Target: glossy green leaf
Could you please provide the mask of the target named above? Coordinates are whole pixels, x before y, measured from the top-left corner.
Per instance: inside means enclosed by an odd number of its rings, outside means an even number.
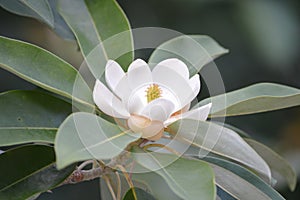
[[[232,130],[237,133],[242,137],[245,138],[250,138],[250,135],[244,131],[232,125],[226,123],[215,121],[213,122],[221,126],[223,126],[227,128]]]
[[[297,176],[294,170],[290,165],[288,162],[275,152],[268,147],[254,140],[248,138],[244,140],[263,158],[267,163],[270,167],[271,171],[275,171],[280,174],[283,178],[285,178],[291,190],[295,190],[297,180]]]
[[[41,21],[46,23],[48,25],[53,28],[54,26],[54,19],[52,11],[50,6],[48,0],[0,0],[0,6],[9,11],[19,15],[35,18]]]
[[[128,144],[140,138],[140,134],[131,134],[128,130],[123,130],[118,126],[107,121],[95,115],[87,113],[79,112],[71,115],[63,122],[59,128],[55,141],[55,148],[57,163],[57,167],[60,169],[65,167],[72,163],[85,160],[92,159],[108,159],[112,158],[116,156],[123,151]]]
[[[59,11],[74,33],[77,39],[82,52],[91,71],[96,78],[100,78],[104,71],[106,63],[108,59],[117,60],[124,69],[126,69],[133,59],[133,44],[130,26],[125,14],[115,0],[91,0],[87,1],[81,0],[58,0]]]
[[[37,46],[20,41],[3,37],[0,36],[0,67],[1,67],[34,84],[50,91],[72,99],[84,105],[94,108],[94,104],[92,98],[92,93],[88,86],[75,68],[53,54]]]
[[[150,194],[142,189],[135,187],[134,190],[136,194],[137,200],[155,200],[155,198]],[[124,200],[134,200],[135,198],[133,193],[133,189],[132,188],[128,190],[123,199]]]
[[[242,137],[245,138],[250,138],[250,135],[244,131],[232,125],[225,123],[224,122],[223,126],[227,128],[232,130],[237,133]],[[223,124],[219,124],[221,125]]]
[[[229,194],[237,199],[254,200],[252,199],[269,200],[269,199],[276,200],[283,200],[284,198],[274,189],[270,185],[266,183],[256,175],[250,171],[232,162],[217,158],[207,156],[201,159],[211,163],[213,169],[216,177],[216,184],[225,191],[229,193]]]
[[[265,161],[236,133],[234,131],[216,124],[212,122],[183,119],[185,120],[178,121],[172,124],[168,127],[170,132],[174,135],[177,134],[176,138],[180,141],[186,142],[204,150],[204,151],[199,150],[199,156],[205,156],[209,152],[234,160],[251,168],[255,170],[263,176],[266,181],[270,181],[271,177],[271,173],[269,168]]]
[[[270,83],[260,83],[258,84],[252,85],[244,88],[206,99],[199,102],[195,107],[207,104],[207,103],[212,102],[212,107],[210,117],[232,116],[250,114],[264,112],[286,108],[300,105],[300,90],[296,88],[291,87],[278,84]]]
[[[31,17],[36,19],[47,24],[50,28],[60,36],[65,39],[70,40],[75,40],[75,38],[72,32],[68,26],[58,12],[56,8],[56,6],[57,0],[22,0],[23,1],[17,0],[0,0],[0,6],[9,11],[16,14],[23,16]]]
[[[53,14],[54,20],[54,24],[53,31],[58,34],[58,35],[64,39],[69,40],[75,40],[75,37],[73,33],[62,17],[59,13],[57,7],[57,1],[59,0],[50,0],[49,3],[51,7]]]
[[[181,198],[172,191],[166,182],[161,176],[154,172],[146,172],[144,173],[133,173],[132,175],[132,179],[140,185],[142,183],[147,188],[144,188],[156,198],[154,199],[167,199],[178,200],[182,200],[182,198]],[[136,168],[138,164],[136,164],[135,167]]]
[[[157,174],[153,172],[141,173],[134,173],[137,171],[149,171],[134,161],[134,165],[131,169],[130,167],[132,181],[133,181],[134,186],[140,188],[144,190],[153,196],[154,198],[158,200],[162,199],[183,200],[177,196],[170,188],[163,178]],[[101,193],[101,198],[107,200],[113,200],[113,198],[107,186],[105,180],[101,179],[100,187]],[[121,184],[121,195],[124,196],[125,194],[129,189],[130,188],[126,180],[122,174],[120,172]],[[113,191],[117,192],[117,185],[118,181],[115,174],[111,173],[110,175],[109,173],[109,178],[112,182],[111,181],[112,186],[115,190]],[[138,198],[138,200],[143,200],[143,198]]]
[[[39,142],[54,143],[55,135],[58,127],[62,122],[72,111],[72,106],[64,101],[42,92],[34,91],[8,91],[0,94],[0,146],[5,146],[33,142]]]
[[[139,164],[151,171],[153,171],[162,177],[173,191],[176,194],[181,198],[190,200],[197,199],[200,197],[204,199],[211,200],[215,199],[215,193],[214,176],[212,171],[208,164],[205,162],[197,160],[193,160],[179,157],[175,155],[168,154],[164,154],[152,152],[146,152],[138,148],[134,148],[133,151],[134,152],[133,157]]]
[[[0,199],[5,199],[22,200],[30,197],[39,193],[44,192],[58,185],[62,182],[71,174],[74,169],[74,166],[71,166],[63,170],[59,171],[56,168],[54,164],[55,162],[55,155],[52,147],[48,146],[40,145],[28,145],[9,150],[4,153],[0,155],[0,169],[1,173],[0,188]]]
[[[154,50],[148,62],[152,65],[157,63],[168,58],[178,58],[183,61],[188,65],[189,71],[191,76],[197,73],[201,70],[204,65],[210,62],[214,59],[228,52],[228,50],[222,47],[214,40],[210,37],[205,35],[184,35],[172,39],[162,44]]]

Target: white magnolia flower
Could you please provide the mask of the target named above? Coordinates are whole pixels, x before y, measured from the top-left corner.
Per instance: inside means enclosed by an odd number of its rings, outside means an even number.
[[[159,140],[163,134],[165,128],[170,124],[180,119],[186,118],[205,121],[207,118],[211,107],[211,103],[206,105],[189,111],[191,101],[196,97],[200,90],[200,81],[198,73],[190,79],[187,66],[180,60],[173,58],[162,61],[157,64],[151,72],[147,63],[140,59],[138,59],[131,63],[126,74],[117,62],[109,60],[106,65],[105,76],[106,82],[110,90],[101,82],[97,79],[93,93],[93,98],[96,104],[102,112],[115,118],[127,119],[128,128],[135,132],[141,133],[143,138],[151,140]]]

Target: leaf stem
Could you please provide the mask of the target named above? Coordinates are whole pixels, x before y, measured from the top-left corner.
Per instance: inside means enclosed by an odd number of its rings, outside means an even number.
[[[116,174],[118,187],[117,192],[117,200],[121,200],[121,188],[122,190],[121,185],[121,181],[120,176],[117,170],[115,173]]]
[[[83,169],[85,167],[90,164],[94,164],[94,160],[88,160],[82,163],[82,164],[78,166],[77,170],[79,170],[79,171]]]
[[[105,181],[112,196],[114,200],[117,200],[116,196],[112,187],[111,182],[107,176],[103,176],[103,177]]]
[[[130,187],[131,188],[132,188],[133,195],[135,200],[137,200],[137,196],[135,191],[133,183],[129,175],[126,171],[128,171],[121,165],[116,165],[117,169],[118,167],[122,172],[127,182]]]

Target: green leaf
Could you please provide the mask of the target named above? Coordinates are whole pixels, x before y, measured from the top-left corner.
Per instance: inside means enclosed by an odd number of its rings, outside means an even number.
[[[8,199],[19,200],[28,198],[34,195],[48,190],[53,188],[58,185],[62,182],[71,174],[74,169],[74,166],[72,166],[60,171],[57,170],[54,164],[55,162],[55,155],[52,147],[48,146],[40,145],[28,145],[9,150],[4,153],[0,155],[0,170],[2,174],[0,184],[0,199]]]
[[[132,134],[127,131],[122,130],[119,126],[106,121],[98,116],[87,113],[79,112],[71,115],[63,122],[59,128],[55,141],[55,149],[57,162],[57,166],[59,169],[63,168],[72,163],[85,160],[92,159],[108,159],[112,158],[116,156],[123,151],[128,144],[136,140],[140,137],[140,134]]]
[[[59,0],[50,0],[49,3],[51,7],[53,13],[54,19],[54,26],[53,31],[58,34],[58,35],[64,39],[73,41],[74,39],[75,41],[75,37],[73,33],[62,17],[59,13],[57,7],[57,1]]]
[[[133,148],[133,158],[141,165],[151,171],[158,174],[164,179],[175,194],[184,199],[190,199],[188,200],[199,199],[199,197],[204,199],[211,200],[215,199],[216,191],[215,192],[214,177],[213,172],[207,163],[202,161],[189,159],[181,158],[177,156],[169,154],[164,154],[152,152],[147,152],[142,150],[138,148]]]
[[[41,21],[46,23],[48,25],[53,28],[54,26],[54,20],[52,11],[50,6],[48,0],[8,0],[10,1],[4,0],[0,0],[0,6],[9,11],[16,14],[29,17],[35,18]]]
[[[58,12],[56,8],[56,4],[57,0],[49,0],[51,1],[43,0],[21,0],[23,1],[17,0],[0,0],[0,6],[9,11],[16,14],[29,17],[34,18],[46,24],[57,33],[57,34],[65,39],[70,40],[75,40],[75,38],[72,32],[67,25]]]
[[[265,161],[236,133],[234,131],[216,124],[212,122],[191,120],[187,119],[183,119],[172,124],[168,127],[170,132],[174,135],[176,134],[176,138],[180,141],[186,142],[200,148],[199,155],[200,157],[207,155],[207,152],[211,152],[229,159],[236,161],[249,167],[255,170],[263,176],[266,181],[270,181],[271,177],[271,173],[269,168]]]
[[[232,130],[237,133],[243,138],[250,138],[250,135],[244,131],[232,125],[225,123],[215,121],[216,124],[220,125]]]
[[[289,186],[292,191],[295,189],[297,180],[297,176],[295,172],[288,162],[275,152],[268,147],[254,140],[248,138],[244,140],[263,158],[267,163],[270,167],[272,172],[275,171],[280,174],[283,178],[285,178]]]
[[[155,200],[155,198],[150,194],[142,189],[135,187],[134,190],[136,194],[137,200]],[[134,189],[130,188],[125,195],[123,199],[124,200],[131,200],[135,199],[134,195],[133,194],[133,190]]]
[[[161,61],[170,58],[178,58],[183,61],[188,65],[190,76],[192,76],[197,73],[201,70],[203,66],[210,62],[214,59],[228,52],[228,50],[222,47],[214,40],[210,37],[205,35],[184,35],[172,39],[162,44],[154,50],[149,60],[149,64],[152,65],[156,64]]]
[[[182,200],[182,198],[181,198],[174,193],[170,188],[164,179],[159,175],[154,172],[147,172],[143,173],[132,173],[132,179],[140,185],[141,184],[145,185],[147,190],[150,193],[158,200],[163,199]],[[141,166],[137,164],[135,166],[136,169],[137,165],[139,166],[137,167],[141,167]]]
[[[62,122],[72,111],[71,105],[62,100],[42,92],[34,91],[8,91],[0,94],[0,146],[5,146],[25,143],[34,142],[39,142],[54,143],[55,135],[58,127]]]
[[[201,159],[211,163],[213,169],[216,177],[216,184],[231,195],[237,199],[254,200],[252,199],[269,200],[269,199],[276,200],[283,200],[284,198],[274,189],[270,185],[266,183],[256,175],[250,171],[234,163],[221,159],[207,156]]]
[[[286,108],[300,105],[300,90],[296,88],[291,87],[273,83],[259,83],[244,88],[206,99],[199,102],[195,107],[207,104],[207,103],[212,102],[212,107],[210,117],[232,116],[250,114],[264,112]]]
[[[115,0],[90,0],[85,2],[84,0],[58,0],[59,11],[67,23],[71,28],[77,39],[82,52],[91,71],[96,78],[100,78],[104,71],[106,63],[108,59],[117,60],[122,67],[126,70],[128,66],[133,60],[133,42],[129,23],[124,13]]]
[[[94,104],[92,98],[92,93],[88,86],[75,68],[53,54],[37,46],[20,41],[3,37],[0,36],[0,67],[1,67],[34,84],[52,92],[59,94],[65,97],[71,98],[75,101],[94,109]]]

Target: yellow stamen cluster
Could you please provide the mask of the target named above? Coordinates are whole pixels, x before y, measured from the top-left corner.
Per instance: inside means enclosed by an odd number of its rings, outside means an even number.
[[[152,84],[147,88],[146,93],[147,101],[148,103],[156,99],[161,97],[162,91],[160,87],[158,87],[160,86],[156,84]]]

